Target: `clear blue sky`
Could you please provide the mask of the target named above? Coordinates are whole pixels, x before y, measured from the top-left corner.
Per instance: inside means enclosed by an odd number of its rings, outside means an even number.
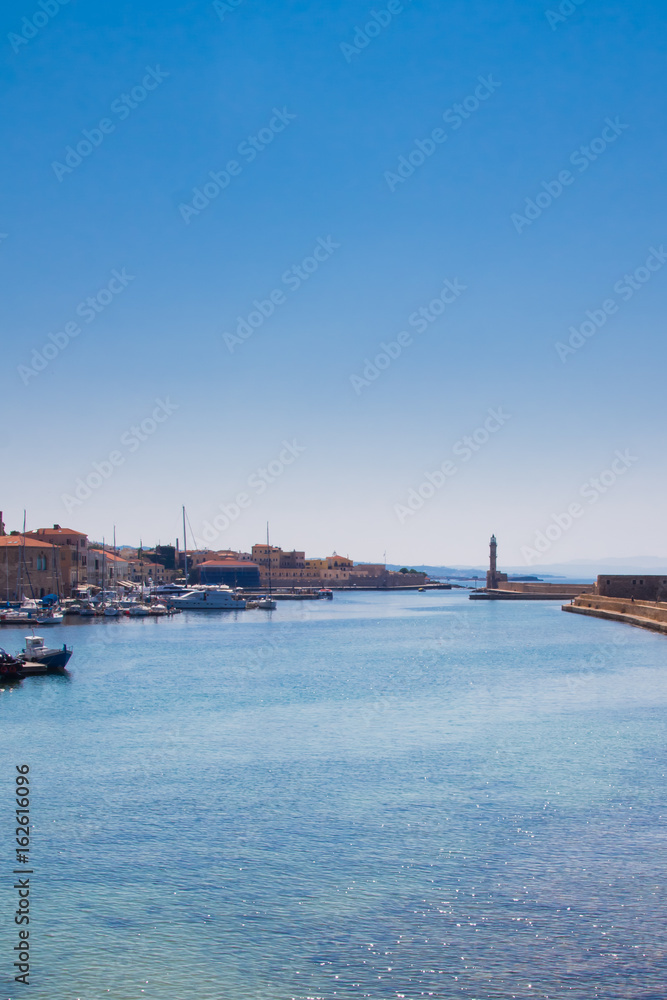
[[[562,4],[533,2],[291,3],[96,3],[24,0],[2,11],[3,159],[0,201],[3,355],[2,507],[8,528],[19,527],[25,506],[31,528],[56,522],[127,543],[175,539],[183,503],[201,540],[222,504],[233,517],[211,540],[213,547],[246,547],[262,539],[268,517],[274,543],[322,556],[334,550],[362,561],[482,563],[491,531],[499,537],[501,562],[518,565],[556,514],[562,520],[540,560],[667,553],[663,535],[667,253],[665,165],[665,9],[659,2]],[[255,299],[267,314],[244,341],[236,328],[256,310]],[[477,433],[478,451],[460,443],[499,408],[504,416]],[[449,461],[444,485],[424,489],[425,477]],[[396,355],[365,371],[385,342]],[[570,332],[589,319],[588,337]],[[571,525],[560,516],[578,503]],[[256,472],[272,463],[269,483]]]

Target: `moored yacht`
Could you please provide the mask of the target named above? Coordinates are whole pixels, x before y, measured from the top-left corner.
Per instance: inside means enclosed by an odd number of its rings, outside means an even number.
[[[171,598],[170,602],[174,608],[180,609],[210,611],[217,610],[243,610],[246,606],[246,601],[238,597],[228,586],[220,585],[218,586],[200,586],[191,588],[183,594]]]

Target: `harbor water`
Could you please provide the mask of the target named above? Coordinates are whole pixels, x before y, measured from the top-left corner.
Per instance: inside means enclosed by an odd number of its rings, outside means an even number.
[[[279,602],[276,611],[184,613],[164,619],[74,619],[43,633],[51,645],[73,645],[69,675],[34,677],[0,691],[0,852],[4,868],[0,891],[0,998],[43,1000],[334,1000],[439,997],[664,1000],[667,977],[665,891],[665,751],[667,731],[667,639],[619,624],[563,614],[556,602],[471,602],[463,591],[420,593],[337,593],[333,601]],[[30,988],[14,981],[14,767],[30,766],[31,814]],[[21,648],[26,629],[3,628],[0,643],[11,653]]]

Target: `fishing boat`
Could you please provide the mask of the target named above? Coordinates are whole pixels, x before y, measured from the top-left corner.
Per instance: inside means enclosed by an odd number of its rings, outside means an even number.
[[[16,658],[23,663],[31,662],[43,664],[48,671],[64,669],[72,655],[73,651],[64,644],[60,649],[47,648],[42,636],[25,636],[25,647]]]

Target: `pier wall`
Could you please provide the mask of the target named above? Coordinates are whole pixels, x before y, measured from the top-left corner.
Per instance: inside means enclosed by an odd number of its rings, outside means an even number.
[[[606,597],[597,595],[579,595],[573,603],[564,605],[562,610],[566,612],[613,620],[667,634],[667,602],[651,602],[619,598]]]

